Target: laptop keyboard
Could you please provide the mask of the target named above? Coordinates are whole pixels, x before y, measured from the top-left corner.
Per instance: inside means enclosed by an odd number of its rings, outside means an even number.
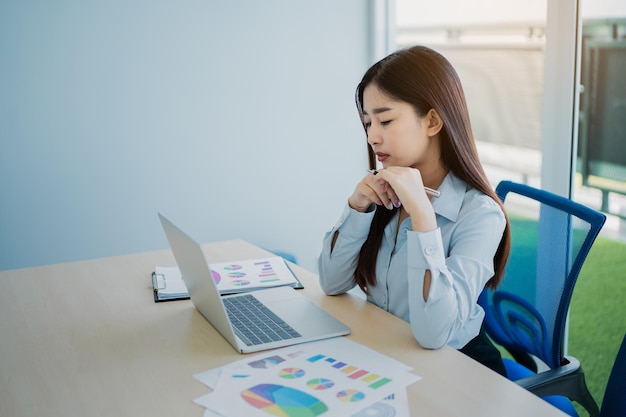
[[[301,335],[276,315],[259,301],[252,295],[244,295],[242,296],[222,298],[227,311],[229,318],[237,336],[249,346],[300,337]]]

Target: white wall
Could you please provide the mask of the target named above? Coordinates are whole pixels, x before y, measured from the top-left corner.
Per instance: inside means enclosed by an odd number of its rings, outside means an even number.
[[[314,271],[323,233],[332,226],[350,192],[366,167],[365,142],[353,101],[355,87],[368,64],[367,3],[361,0],[274,1],[144,0],[70,0],[60,1],[8,0],[0,4],[0,270],[167,248],[156,212],[161,211],[202,242],[242,238],[269,249],[293,251],[302,265]]]

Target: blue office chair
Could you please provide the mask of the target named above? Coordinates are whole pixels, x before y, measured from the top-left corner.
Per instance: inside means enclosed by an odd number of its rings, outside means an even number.
[[[564,348],[567,314],[574,286],[584,261],[606,219],[605,215],[566,198],[530,186],[503,180],[496,188],[497,194],[504,203],[511,225],[512,244],[511,252],[502,283],[495,292],[485,288],[478,301],[485,311],[484,329],[491,338],[509,352],[514,360],[504,359],[509,378],[572,416],[578,416],[570,400],[578,402],[593,416],[599,416],[599,410],[586,385],[582,366],[576,358],[564,355]],[[548,370],[539,371],[541,363]]]
[[[612,368],[606,387],[599,415],[599,417],[626,417],[626,333],[623,338]],[[561,373],[557,372],[547,371],[542,374],[543,383],[548,383],[553,379],[558,379]]]
[[[297,264],[297,258],[294,254],[289,252],[276,250],[272,250],[271,252],[278,256],[280,256],[286,260],[291,262],[295,264]]]

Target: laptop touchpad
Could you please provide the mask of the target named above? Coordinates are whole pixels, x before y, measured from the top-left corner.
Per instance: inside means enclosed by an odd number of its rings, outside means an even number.
[[[311,321],[318,322],[331,317],[328,313],[318,308],[309,301],[305,299],[296,298],[270,302],[268,307],[290,324],[298,324],[307,322],[307,326]]]

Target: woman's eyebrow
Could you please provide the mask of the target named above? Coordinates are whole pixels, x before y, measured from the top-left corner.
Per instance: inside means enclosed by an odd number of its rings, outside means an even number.
[[[379,114],[388,111],[392,110],[391,108],[387,107],[379,107],[381,108],[376,108],[372,110],[372,114]],[[369,114],[365,111],[363,111],[364,116]]]

